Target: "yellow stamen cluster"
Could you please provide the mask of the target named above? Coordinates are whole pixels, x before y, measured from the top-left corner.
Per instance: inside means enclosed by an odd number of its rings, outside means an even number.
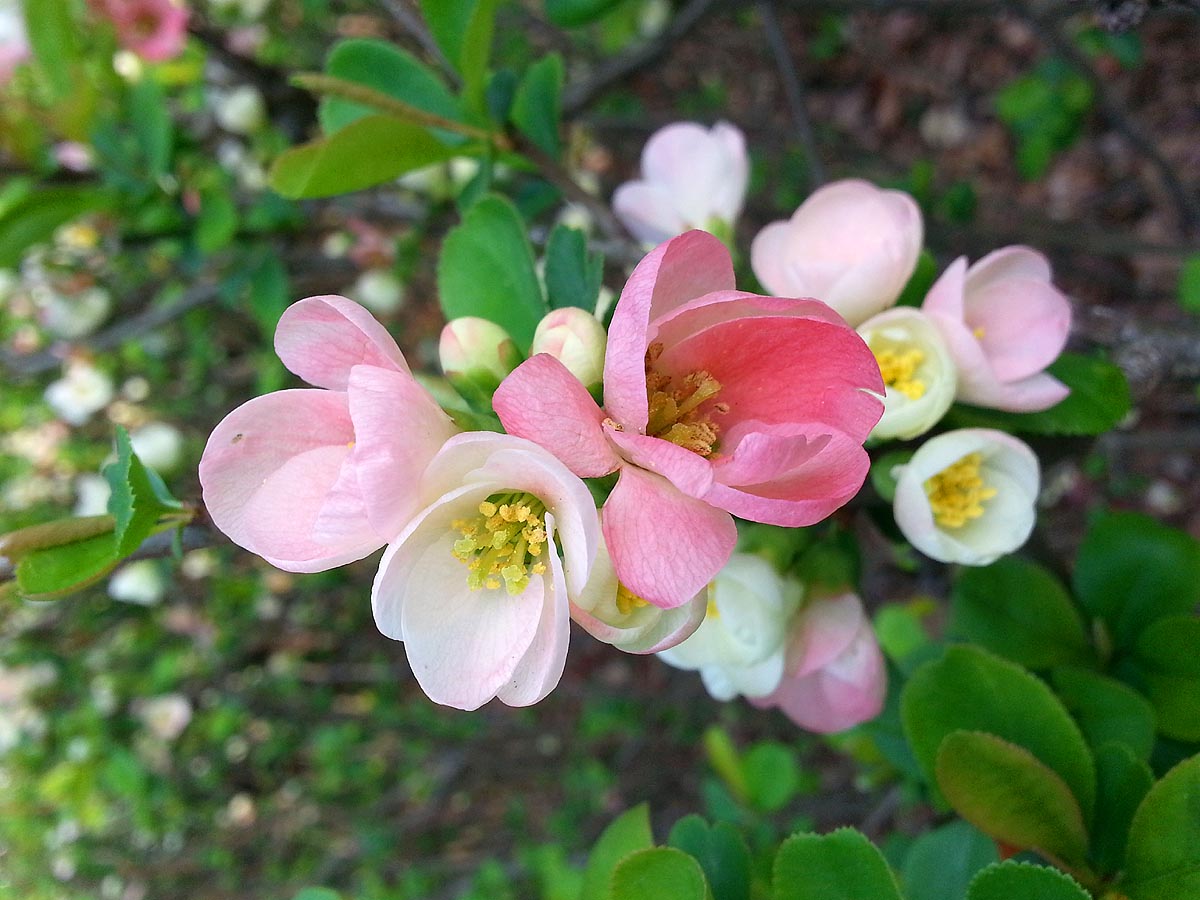
[[[984,514],[983,503],[996,495],[998,490],[987,486],[981,473],[982,455],[977,452],[965,456],[925,482],[924,487],[935,518],[939,525],[946,528],[958,528]]]
[[[483,588],[498,589],[503,583],[509,595],[518,596],[528,587],[529,575],[541,575],[547,570],[543,555],[547,542],[544,517],[546,509],[542,501],[528,493],[495,494],[478,505],[478,515],[468,519],[455,520],[450,525],[462,535],[453,545],[453,555],[468,567],[467,585],[474,591]]]
[[[630,591],[625,585],[619,583],[615,602],[618,610],[623,615],[628,615],[636,609],[644,607],[648,605],[648,601]]]
[[[926,384],[916,377],[916,371],[925,358],[925,354],[914,346],[904,349],[894,349],[890,348],[876,350],[872,348],[886,386],[899,392],[912,400],[920,399],[926,393]]]
[[[710,373],[702,370],[685,375],[677,386],[672,387],[673,377],[659,373],[652,367],[664,349],[662,343],[653,343],[646,353],[646,376],[649,407],[649,416],[646,434],[667,440],[704,457],[711,457],[719,437],[719,427],[711,417],[729,412],[728,405],[723,403],[707,404],[721,391],[721,385]]]

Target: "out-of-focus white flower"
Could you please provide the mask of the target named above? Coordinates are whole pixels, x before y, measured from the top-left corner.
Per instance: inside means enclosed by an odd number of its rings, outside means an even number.
[[[883,311],[856,329],[876,357],[886,386],[883,417],[871,432],[871,438],[909,440],[928,431],[942,418],[954,401],[957,379],[953,358],[937,327],[921,312],[908,306]]]
[[[151,422],[134,430],[130,435],[131,447],[143,463],[160,472],[169,472],[177,466],[180,460],[183,446],[183,437],[178,429],[166,422]]]
[[[45,733],[47,723],[44,716],[31,701],[29,696],[33,691],[51,684],[58,678],[55,668],[50,663],[38,663],[34,665],[7,667],[0,664],[0,755],[15,747],[24,737],[38,737]]]
[[[1029,537],[1035,522],[1035,504],[1039,490],[1039,464],[1033,451],[1019,439],[1000,431],[988,429],[964,429],[941,434],[922,445],[907,464],[899,468],[894,503],[894,518],[905,537],[921,552],[938,561],[983,566],[1021,546]]]
[[[73,512],[75,516],[91,516],[104,514],[107,510],[107,506],[111,493],[111,487],[104,477],[96,473],[87,473],[77,476],[74,482],[76,497],[76,502]]]
[[[376,313],[389,314],[402,307],[405,297],[404,284],[396,274],[389,269],[369,269],[361,274],[351,287],[347,290],[347,296]]]
[[[782,578],[770,563],[760,557],[743,553],[735,553],[709,586],[707,615],[694,634],[676,646],[659,654],[664,661],[678,668],[699,671],[707,691],[717,700],[729,700],[740,694],[751,698],[769,695],[777,688],[784,674],[788,625],[801,600],[802,588],[795,580]]]
[[[59,418],[69,424],[77,426],[83,424],[112,401],[114,394],[112,378],[86,361],[78,360],[68,364],[63,378],[56,380],[48,386],[43,395],[45,401]]]
[[[31,293],[39,312],[39,317],[44,327],[57,337],[69,340],[77,339],[93,332],[109,314],[112,306],[111,295],[102,287],[92,287],[72,295],[64,295],[48,286],[35,288]]]
[[[155,737],[168,742],[176,739],[191,721],[193,710],[190,701],[180,693],[171,693],[155,697],[140,700],[135,703],[134,711],[143,724]]]
[[[594,225],[594,216],[583,204],[575,203],[566,203],[558,215],[557,220],[559,224],[581,231],[585,234],[590,234]]]
[[[265,105],[261,93],[254,87],[247,85],[241,85],[215,97],[215,117],[219,126],[226,131],[237,134],[250,135],[260,128],[265,118]]]
[[[1,0],[0,5],[0,87],[8,83],[18,66],[30,57],[31,53],[20,3],[13,0]]]
[[[165,592],[165,584],[161,573],[156,562],[152,560],[140,560],[123,565],[108,581],[108,595],[116,600],[147,606],[156,604],[161,600]]]
[[[661,33],[671,19],[672,12],[671,5],[667,0],[645,0],[638,14],[637,21],[639,34],[646,39],[652,38]]]

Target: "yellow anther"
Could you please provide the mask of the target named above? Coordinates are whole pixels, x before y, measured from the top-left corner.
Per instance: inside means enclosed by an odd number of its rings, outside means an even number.
[[[710,583],[707,590],[708,600],[707,599],[706,618],[716,619],[720,617],[720,611],[717,605],[714,585]]]
[[[970,521],[981,517],[985,511],[983,503],[997,495],[997,490],[987,486],[981,472],[982,454],[977,452],[965,456],[925,482],[924,488],[937,523],[944,528],[960,528]]]
[[[495,504],[486,500],[479,504],[478,510],[481,515],[488,518],[495,516],[497,513],[497,508]]]
[[[876,350],[872,348],[886,386],[895,390],[912,400],[920,399],[926,391],[926,384],[916,377],[917,369],[925,358],[925,354],[918,349],[911,347],[899,350],[890,348]]]
[[[709,373],[703,370],[690,373],[681,379],[658,372],[652,367],[664,351],[661,343],[654,343],[648,348],[645,359],[649,415],[646,434],[664,439],[705,457],[711,456],[719,437],[719,427],[713,420],[713,416],[727,413],[730,409],[726,403],[709,403],[721,390],[721,383]],[[672,387],[672,381],[678,381],[679,387]]]
[[[973,335],[978,339],[982,339],[985,335],[986,332],[984,326],[977,326],[972,331]]]
[[[530,574],[542,574],[546,571],[544,562],[537,561],[547,540],[544,524],[545,505],[530,493],[495,494],[479,504],[477,517],[452,521],[452,526],[462,537],[452,544],[452,554],[468,567],[467,584],[473,591],[481,588],[498,589],[503,585],[510,595],[519,595],[527,588]]]
[[[636,609],[644,607],[648,605],[647,601],[632,592],[624,584],[619,584],[615,601],[618,611],[623,615],[628,615]]]

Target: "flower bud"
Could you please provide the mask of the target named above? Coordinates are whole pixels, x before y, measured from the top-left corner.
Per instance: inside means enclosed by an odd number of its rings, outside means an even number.
[[[546,353],[558,360],[589,390],[597,389],[602,381],[607,335],[602,325],[593,315],[578,307],[566,307],[551,312],[542,319],[536,329],[531,348],[531,354]]]
[[[491,397],[500,383],[523,359],[506,330],[490,321],[476,317],[462,317],[453,320],[444,327],[439,342],[439,360],[446,378],[462,396],[470,402],[490,408]]]
[[[934,323],[919,311],[906,306],[888,310],[871,318],[856,329],[877,359],[886,386],[883,417],[871,432],[871,438],[908,440],[928,431],[942,418],[954,400],[957,380],[956,369],[948,347]]]

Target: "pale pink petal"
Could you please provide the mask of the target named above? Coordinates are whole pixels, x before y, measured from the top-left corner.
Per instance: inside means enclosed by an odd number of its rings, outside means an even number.
[[[521,364],[506,377],[493,395],[493,407],[507,431],[511,434],[533,441],[561,460],[579,477],[594,477],[608,474],[616,469],[620,461],[606,439],[601,425],[604,415],[582,384],[557,360],[547,354],[538,354]]]
[[[680,490],[692,497],[702,497],[711,485],[713,478],[712,464],[703,457],[678,445],[656,437],[614,430],[611,426],[606,426],[605,432],[608,437],[620,450],[626,460],[665,477]]]
[[[966,275],[965,288],[967,292],[981,290],[994,283],[1014,279],[1034,280],[1049,283],[1052,276],[1050,264],[1044,255],[1026,246],[1014,245],[991,252],[972,265]]]
[[[1049,374],[1042,373],[1022,380],[1004,384],[992,380],[974,379],[970,385],[960,385],[958,396],[965,403],[1013,412],[1034,412],[1048,409],[1058,404],[1070,394],[1070,388]]]
[[[800,612],[793,632],[789,637],[787,661],[787,674],[791,677],[803,677],[825,667],[844,652],[857,635],[865,618],[861,600],[855,594],[847,593],[832,597],[820,597],[809,600]]]
[[[751,245],[751,264],[755,276],[765,289],[773,294],[785,297],[793,297],[801,295],[789,265],[789,244],[790,224],[786,219],[767,224],[754,238]]]
[[[646,144],[641,157],[642,176],[645,180],[663,188],[678,211],[684,226],[704,227],[715,210],[714,195],[731,176],[731,161],[720,138],[715,140],[706,127],[691,122],[670,124],[656,131]]]
[[[927,314],[938,314],[948,321],[962,321],[964,312],[965,282],[967,270],[967,257],[959,257],[947,268],[930,289],[920,308]]]
[[[897,266],[894,260],[884,257],[873,257],[844,268],[831,280],[823,293],[814,287],[813,294],[826,302],[852,326],[857,326],[894,304],[912,272]]]
[[[365,364],[404,372],[410,371],[401,352],[388,332],[367,310],[342,296],[328,295],[308,298],[291,305],[282,315],[275,334],[275,351],[287,368],[310,384],[335,390],[345,390],[353,366]]]
[[[687,225],[677,210],[670,195],[663,186],[645,181],[635,181],[621,184],[614,193],[612,201],[613,212],[634,237],[643,243],[656,245],[687,230]]]
[[[708,200],[709,210],[726,222],[732,224],[741,213],[749,181],[749,161],[743,131],[727,122],[717,122],[710,131],[709,140],[720,152],[721,168],[715,183],[710,186],[712,192]]]
[[[418,485],[426,466],[456,430],[452,422],[428,393],[406,371],[359,364],[350,371],[348,395],[355,436],[353,461],[371,525],[378,533],[391,538],[399,533],[419,507]]]
[[[645,371],[645,355],[648,347],[651,322],[693,299],[714,291],[731,290],[735,287],[732,263],[728,250],[718,239],[703,231],[691,231],[660,245],[638,264],[623,290],[610,325],[604,372],[605,407],[611,416],[629,430],[644,431],[648,416]]]
[[[736,542],[736,531],[731,516],[700,501],[686,496],[660,476],[629,466],[622,468],[620,478],[605,506],[602,525],[605,541],[620,581],[634,594],[659,607],[672,608],[687,602],[707,584],[728,560]]]
[[[964,321],[977,337],[999,380],[1010,382],[1039,373],[1058,357],[1067,341],[1071,322],[1071,308],[1066,298],[1048,282],[1014,278],[991,283],[980,289],[968,290]]]

